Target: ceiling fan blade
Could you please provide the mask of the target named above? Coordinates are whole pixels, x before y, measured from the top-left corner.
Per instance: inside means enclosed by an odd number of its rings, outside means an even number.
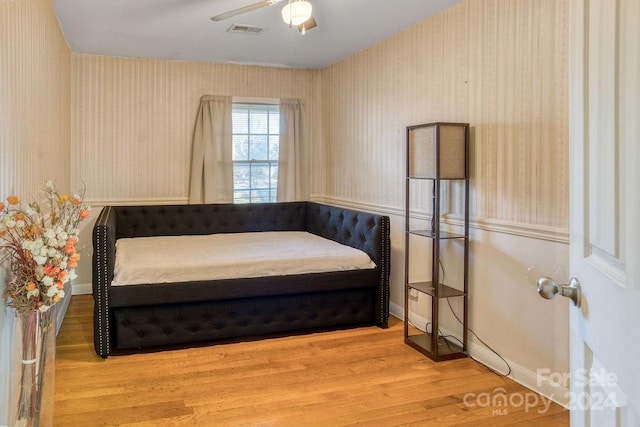
[[[308,20],[301,24],[297,26],[298,30],[302,33],[304,31],[308,31],[316,27],[317,27],[317,23],[313,16],[311,16]]]
[[[239,8],[217,15],[210,18],[211,20],[216,22],[224,20],[230,18],[234,16],[248,12],[264,7],[269,6],[276,2],[269,0],[265,0],[256,3]]]

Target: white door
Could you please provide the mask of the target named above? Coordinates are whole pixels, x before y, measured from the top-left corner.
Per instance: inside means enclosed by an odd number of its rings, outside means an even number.
[[[571,0],[570,63],[569,77],[571,214],[570,219],[570,259],[571,275],[580,281],[582,288],[582,306],[571,310],[571,426],[640,426],[640,4],[640,0]]]

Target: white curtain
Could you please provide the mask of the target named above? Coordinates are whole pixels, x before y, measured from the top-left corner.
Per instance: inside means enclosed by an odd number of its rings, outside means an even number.
[[[233,169],[232,146],[232,97],[203,95],[200,100],[200,104],[195,122],[192,141],[191,168],[189,190],[189,204],[208,203],[228,203],[233,202]]]
[[[277,201],[301,201],[308,200],[309,193],[308,186],[308,172],[306,150],[302,127],[303,107],[301,101],[296,99],[280,99],[280,126],[278,172]]]

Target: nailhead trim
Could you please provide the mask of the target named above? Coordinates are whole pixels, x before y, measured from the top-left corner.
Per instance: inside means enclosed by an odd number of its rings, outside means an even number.
[[[381,272],[380,295],[380,325],[387,325],[389,314],[389,305],[388,301],[390,296],[389,282],[390,266],[390,255],[389,240],[384,236],[389,236],[390,230],[390,221],[388,217],[384,216],[381,219],[381,233],[382,237],[381,242]]]
[[[97,265],[96,302],[97,307],[96,311],[98,319],[97,320],[98,349],[101,356],[107,358],[110,349],[109,332],[109,324],[108,319],[109,303],[108,298],[109,292],[108,255],[108,239],[109,229],[107,225],[108,219],[111,214],[112,206],[105,207],[96,225],[96,241]]]

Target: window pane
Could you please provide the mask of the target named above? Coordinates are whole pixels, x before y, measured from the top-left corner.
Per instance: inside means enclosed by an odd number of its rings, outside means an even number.
[[[251,187],[254,189],[262,189],[269,188],[269,164],[261,164],[251,163]]]
[[[272,134],[278,135],[280,133],[279,128],[280,123],[280,118],[279,111],[275,110],[273,110],[269,116],[269,133]]]
[[[250,195],[250,190],[240,190],[238,191],[234,191],[234,203],[249,203],[251,202]]]
[[[250,139],[249,158],[251,160],[268,160],[268,137],[263,135],[251,135]]]
[[[270,136],[269,137],[269,155],[268,159],[277,161],[279,158],[279,135],[272,135]]]
[[[271,185],[272,187],[276,187],[278,174],[278,165],[276,164],[272,164],[271,166],[270,164],[270,169]]]
[[[232,139],[233,139],[233,161],[242,160],[249,160],[249,152],[248,135],[233,135]]]
[[[248,120],[248,108],[244,107],[234,107],[232,111],[232,133],[234,134],[238,133],[245,134],[249,133]]]
[[[248,189],[251,187],[250,174],[250,167],[248,164],[244,165],[234,164],[233,170],[234,178],[234,189]]]
[[[257,190],[253,192],[252,197],[252,202],[263,203],[272,201],[270,199],[270,194],[271,190],[267,189],[263,189],[265,190]]]
[[[263,109],[251,109],[249,116],[250,132],[254,134],[268,134],[268,113]]]

